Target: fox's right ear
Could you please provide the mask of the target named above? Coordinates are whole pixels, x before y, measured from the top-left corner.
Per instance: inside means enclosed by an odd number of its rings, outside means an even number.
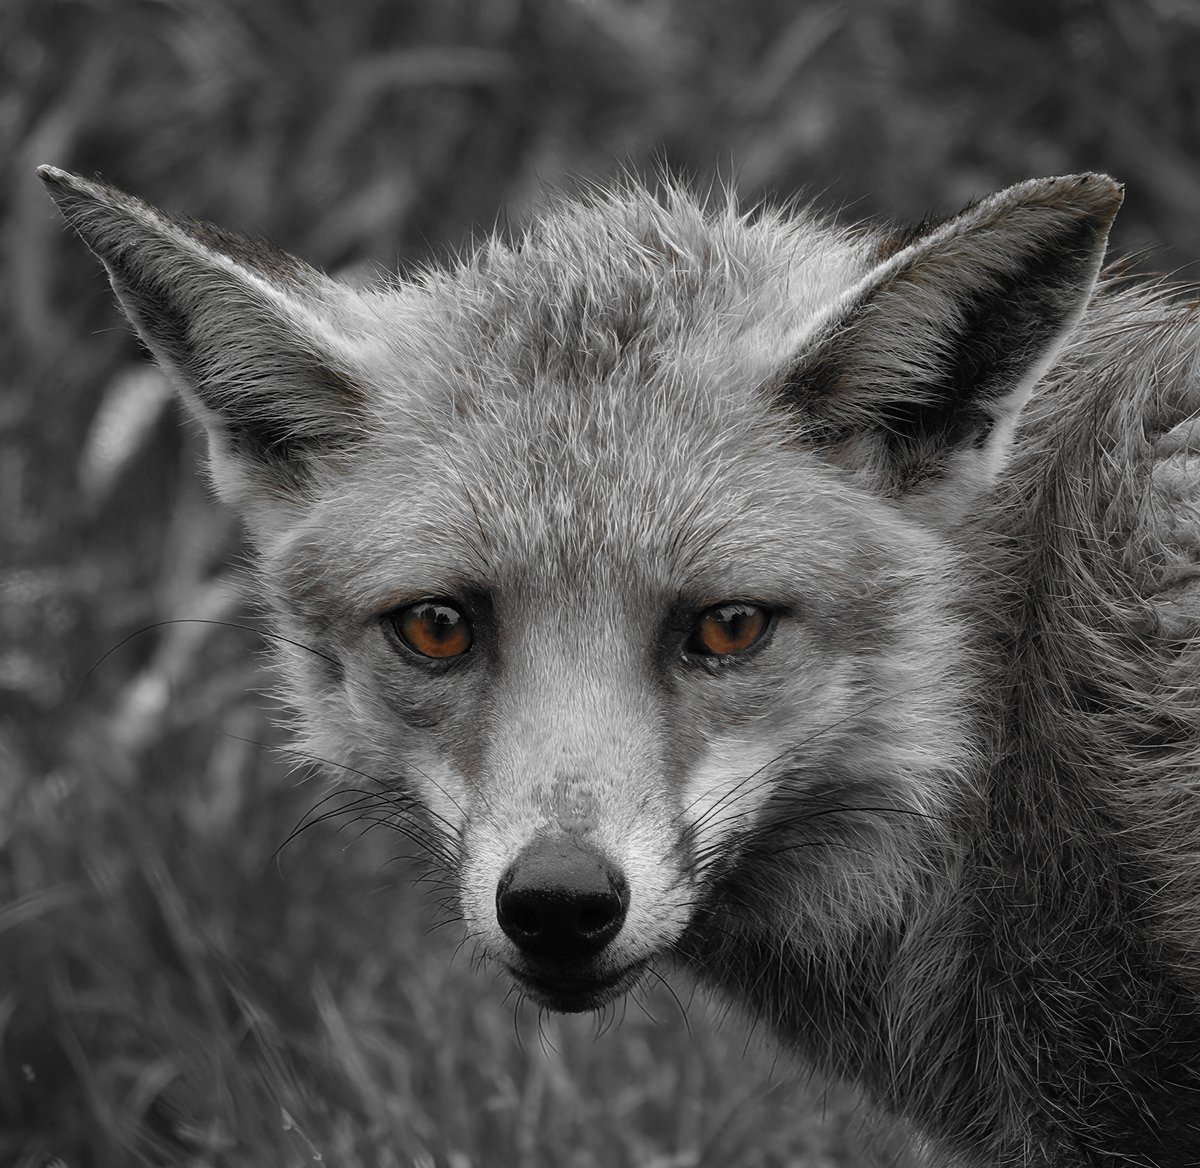
[[[188,403],[209,432],[213,475],[219,494],[256,524],[262,513],[300,501],[317,460],[353,445],[367,430],[365,394],[355,373],[353,349],[337,327],[339,308],[354,293],[271,245],[245,240],[207,224],[169,216],[114,188],[45,165],[37,171],[67,219],[103,263],[128,317],[159,362],[178,382]]]

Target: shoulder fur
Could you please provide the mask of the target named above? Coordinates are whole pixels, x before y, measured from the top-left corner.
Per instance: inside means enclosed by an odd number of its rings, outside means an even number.
[[[1012,463],[988,509],[988,520],[1008,537],[998,570],[1014,575],[1026,591],[1013,635],[1020,648],[1015,667],[1025,694],[1020,716],[1036,723],[1030,740],[1045,739],[1059,759],[1082,759],[1097,802],[1112,806],[1143,881],[1146,912],[1162,924],[1175,947],[1174,959],[1191,978],[1200,978],[1200,309],[1178,292],[1111,278],[1103,281],[1083,322],[1024,412]]]

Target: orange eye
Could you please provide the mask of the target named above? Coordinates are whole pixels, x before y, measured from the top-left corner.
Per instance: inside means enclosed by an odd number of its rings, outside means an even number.
[[[726,656],[744,651],[759,641],[769,626],[769,612],[759,605],[733,602],[714,606],[701,613],[694,626],[689,648],[693,652],[708,656]]]
[[[473,638],[468,620],[459,610],[448,604],[431,601],[423,601],[406,607],[392,614],[390,619],[395,632],[407,646],[422,656],[437,659],[451,658],[464,654],[471,646]]]

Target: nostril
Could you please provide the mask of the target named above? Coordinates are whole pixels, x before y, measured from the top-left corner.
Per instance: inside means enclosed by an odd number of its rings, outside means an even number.
[[[528,956],[578,962],[596,955],[618,934],[624,922],[630,897],[625,879],[598,852],[571,839],[562,837],[532,843],[506,872],[497,889],[497,920],[506,935]]]
[[[498,915],[502,928],[518,943],[541,937],[569,944],[577,940],[589,940],[604,935],[602,943],[610,939],[606,934],[620,926],[624,913],[624,905],[615,890],[602,895],[583,895],[564,889],[541,889],[515,888],[511,886],[497,895]]]
[[[611,927],[616,916],[623,911],[619,898],[614,894],[580,906],[578,913],[578,927],[581,932],[589,935],[599,933]]]
[[[536,936],[543,927],[537,904],[531,901],[528,897],[509,892],[498,895],[498,903],[500,922],[506,933],[529,937]]]

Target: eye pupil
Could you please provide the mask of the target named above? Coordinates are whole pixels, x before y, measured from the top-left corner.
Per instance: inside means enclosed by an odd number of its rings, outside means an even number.
[[[701,613],[695,624],[690,645],[692,651],[705,656],[727,656],[746,650],[759,641],[765,632],[769,623],[767,610],[761,606],[747,603],[728,603],[711,607]]]
[[[461,655],[469,649],[472,642],[472,634],[468,620],[457,608],[442,602],[424,601],[402,608],[391,617],[397,635],[406,646],[421,655],[429,658],[442,659]]]

